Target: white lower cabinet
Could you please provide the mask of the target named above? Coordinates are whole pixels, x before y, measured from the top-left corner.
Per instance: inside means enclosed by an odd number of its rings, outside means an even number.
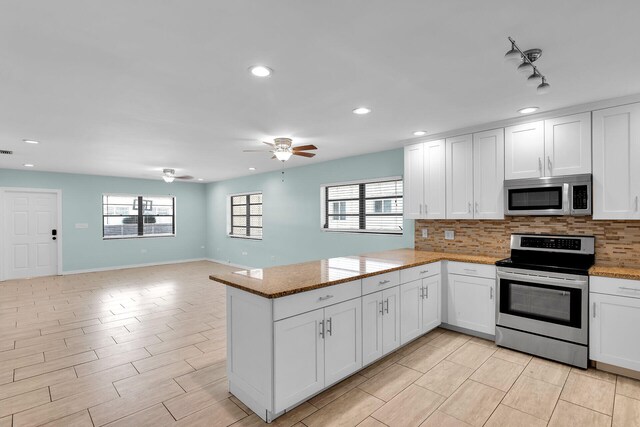
[[[435,276],[406,283],[400,286],[401,326],[401,344],[404,344],[440,325],[440,298],[439,294],[440,284],[440,275]]]
[[[640,282],[620,279],[613,279],[594,277],[592,281],[592,289],[610,294],[590,292],[590,359],[595,361],[609,364],[633,370],[640,371],[640,337],[636,328],[640,323]]]
[[[360,369],[362,365],[361,340],[361,302],[359,298],[274,322],[275,378],[275,411],[279,412],[305,399],[329,385]]]
[[[448,324],[491,335],[495,335],[495,267],[493,278],[474,275],[448,274]]]
[[[396,349],[400,344],[400,335],[399,300],[400,294],[398,286],[377,292],[362,297],[362,307],[363,311],[362,320],[362,359],[364,365],[370,363],[388,353]]]

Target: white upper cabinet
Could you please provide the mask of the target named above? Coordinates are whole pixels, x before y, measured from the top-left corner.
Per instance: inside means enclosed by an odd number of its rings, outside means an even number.
[[[544,126],[545,132],[545,155],[544,164],[545,176],[555,176],[591,173],[591,113],[585,113],[545,120]]]
[[[639,205],[640,187],[640,103],[632,104],[595,111],[593,113],[593,219],[640,219]]]
[[[446,202],[447,206],[446,217],[450,219],[473,219],[473,139],[471,134],[446,139]]]
[[[504,175],[504,129],[496,129],[479,133],[473,134],[473,169],[474,219],[504,219],[504,202],[503,197]]]
[[[505,128],[505,179],[509,179],[532,178],[544,176],[544,168],[543,164],[544,152],[544,121],[538,121]]]
[[[445,213],[446,209],[445,198],[445,140],[437,140],[424,143],[424,213],[423,218],[432,219],[443,219],[446,217]]]
[[[404,217],[410,219],[418,219],[422,217],[422,212],[424,200],[424,154],[423,143],[405,146],[404,155],[404,194],[403,198],[404,210]]]

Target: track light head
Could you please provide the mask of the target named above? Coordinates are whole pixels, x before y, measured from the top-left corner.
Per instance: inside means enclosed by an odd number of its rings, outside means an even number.
[[[536,87],[542,83],[542,77],[535,69],[533,73],[527,79],[527,85],[531,87]]]
[[[511,48],[504,56],[504,58],[505,62],[509,62],[509,63],[521,61],[522,59],[522,55],[519,50],[516,49],[515,44],[513,41],[512,44]]]
[[[542,82],[537,88],[537,93],[541,95],[546,94],[550,92],[550,85],[547,83],[545,78],[542,78]]]

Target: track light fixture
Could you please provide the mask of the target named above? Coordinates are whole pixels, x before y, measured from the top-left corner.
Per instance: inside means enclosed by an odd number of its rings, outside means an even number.
[[[537,86],[537,94],[545,94],[550,92],[550,85],[547,83],[546,78],[534,64],[534,62],[542,56],[542,49],[531,49],[523,51],[519,48],[514,39],[508,36],[508,39],[511,43],[511,48],[504,56],[505,61],[519,63],[517,70],[520,73],[528,77],[526,82],[530,86]]]

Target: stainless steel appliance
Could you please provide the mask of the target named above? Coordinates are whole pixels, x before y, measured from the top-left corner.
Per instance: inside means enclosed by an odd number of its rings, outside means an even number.
[[[505,215],[591,215],[592,211],[592,178],[591,174],[509,180],[504,181]]]
[[[497,345],[555,360],[583,368],[587,368],[588,356],[588,311],[589,283],[588,270],[593,265],[595,240],[594,236],[568,236],[525,234],[512,234],[511,239],[511,257],[497,262],[496,337]]]

